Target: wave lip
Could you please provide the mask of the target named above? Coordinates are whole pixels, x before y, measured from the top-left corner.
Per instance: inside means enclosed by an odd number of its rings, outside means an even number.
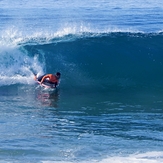
[[[48,28],[32,28],[25,30],[27,29],[17,27],[13,25],[5,29],[1,30],[0,35],[0,47],[9,47],[14,46],[12,47],[19,46],[29,44],[47,44],[52,42],[71,41],[75,39],[76,38],[91,37],[95,37],[99,36],[108,35],[111,33],[126,33],[135,34],[139,33],[144,34],[149,34],[152,32],[146,32],[135,29],[131,27],[123,28],[121,28],[114,26],[107,27],[99,29],[98,28],[88,24],[82,23],[76,24],[78,23],[74,23],[68,24],[70,23],[66,23],[56,29]],[[153,33],[154,34],[158,34],[162,33],[162,29],[158,31]]]
[[[14,26],[12,26],[1,31],[0,44],[0,46],[10,46],[8,47],[15,46],[25,44],[40,44],[49,43],[53,40],[55,40],[59,41],[67,36],[74,36],[78,38],[85,37],[92,37],[106,34],[113,33],[119,33],[117,32],[126,33],[144,33],[144,32],[136,30],[130,29],[131,28],[126,29],[122,29],[115,27],[114,27],[103,29],[100,30],[95,28],[88,25],[86,26],[82,24],[76,25],[78,24],[74,24],[68,25],[70,24],[66,24],[64,25],[58,29],[53,30],[51,29],[38,29],[26,30],[20,29]]]

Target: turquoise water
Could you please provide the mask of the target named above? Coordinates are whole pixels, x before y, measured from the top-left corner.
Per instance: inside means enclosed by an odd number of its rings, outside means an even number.
[[[99,1],[70,1],[68,4],[65,0],[43,2],[39,0],[34,2],[28,1],[18,1],[14,2],[1,0],[0,5],[0,78],[0,161],[8,163],[13,162],[38,162],[42,163],[61,162],[98,162],[102,163],[109,162],[125,163],[134,162],[138,163],[151,162],[159,163],[163,161],[163,117],[162,113],[163,99],[163,76],[163,49],[162,45],[163,39],[162,2],[149,0],[148,2],[132,1],[127,1],[123,2],[118,1],[110,2],[106,0]],[[40,74],[47,73],[54,73],[59,70],[62,75],[60,84],[57,90],[42,89],[33,79],[33,71]]]

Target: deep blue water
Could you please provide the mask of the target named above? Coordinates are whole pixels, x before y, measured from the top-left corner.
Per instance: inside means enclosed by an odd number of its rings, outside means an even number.
[[[98,162],[102,163],[109,162],[125,163],[134,162],[138,163],[143,162],[154,162],[158,163],[163,162],[163,76],[163,22],[162,18],[163,12],[163,2],[150,0],[148,1],[128,1],[122,2],[117,0],[110,2],[108,0],[96,1],[64,1],[66,0],[54,1],[50,0],[45,2],[38,0],[19,1],[1,0],[0,5],[0,106],[0,162],[73,162]],[[45,73],[54,73],[59,70],[62,75],[60,84],[58,90],[46,90],[38,86],[33,79],[33,72],[42,74]]]

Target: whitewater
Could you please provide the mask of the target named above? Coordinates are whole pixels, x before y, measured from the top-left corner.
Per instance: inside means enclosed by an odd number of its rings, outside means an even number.
[[[1,0],[0,5],[0,121],[0,162],[5,163],[33,162],[44,163],[70,163],[74,162],[83,163],[91,162],[95,163],[111,163],[115,162],[120,163],[159,163],[163,162],[163,79],[163,22],[162,18],[163,12],[163,2],[156,0],[143,1],[139,0],[134,1],[128,0],[124,2],[117,0],[111,2],[107,0],[96,1],[98,0],[83,1],[49,0],[45,2],[41,0],[25,0],[21,1]],[[58,89],[54,90],[44,89],[35,83],[33,73],[54,73],[58,71],[61,72],[61,80]]]

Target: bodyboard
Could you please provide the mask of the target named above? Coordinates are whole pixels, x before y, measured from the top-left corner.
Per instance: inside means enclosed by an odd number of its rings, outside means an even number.
[[[41,82],[40,81],[36,81],[39,85],[45,88],[54,88],[52,89],[56,88],[55,85],[56,84],[50,84],[52,83],[46,82],[46,81],[41,84]]]

